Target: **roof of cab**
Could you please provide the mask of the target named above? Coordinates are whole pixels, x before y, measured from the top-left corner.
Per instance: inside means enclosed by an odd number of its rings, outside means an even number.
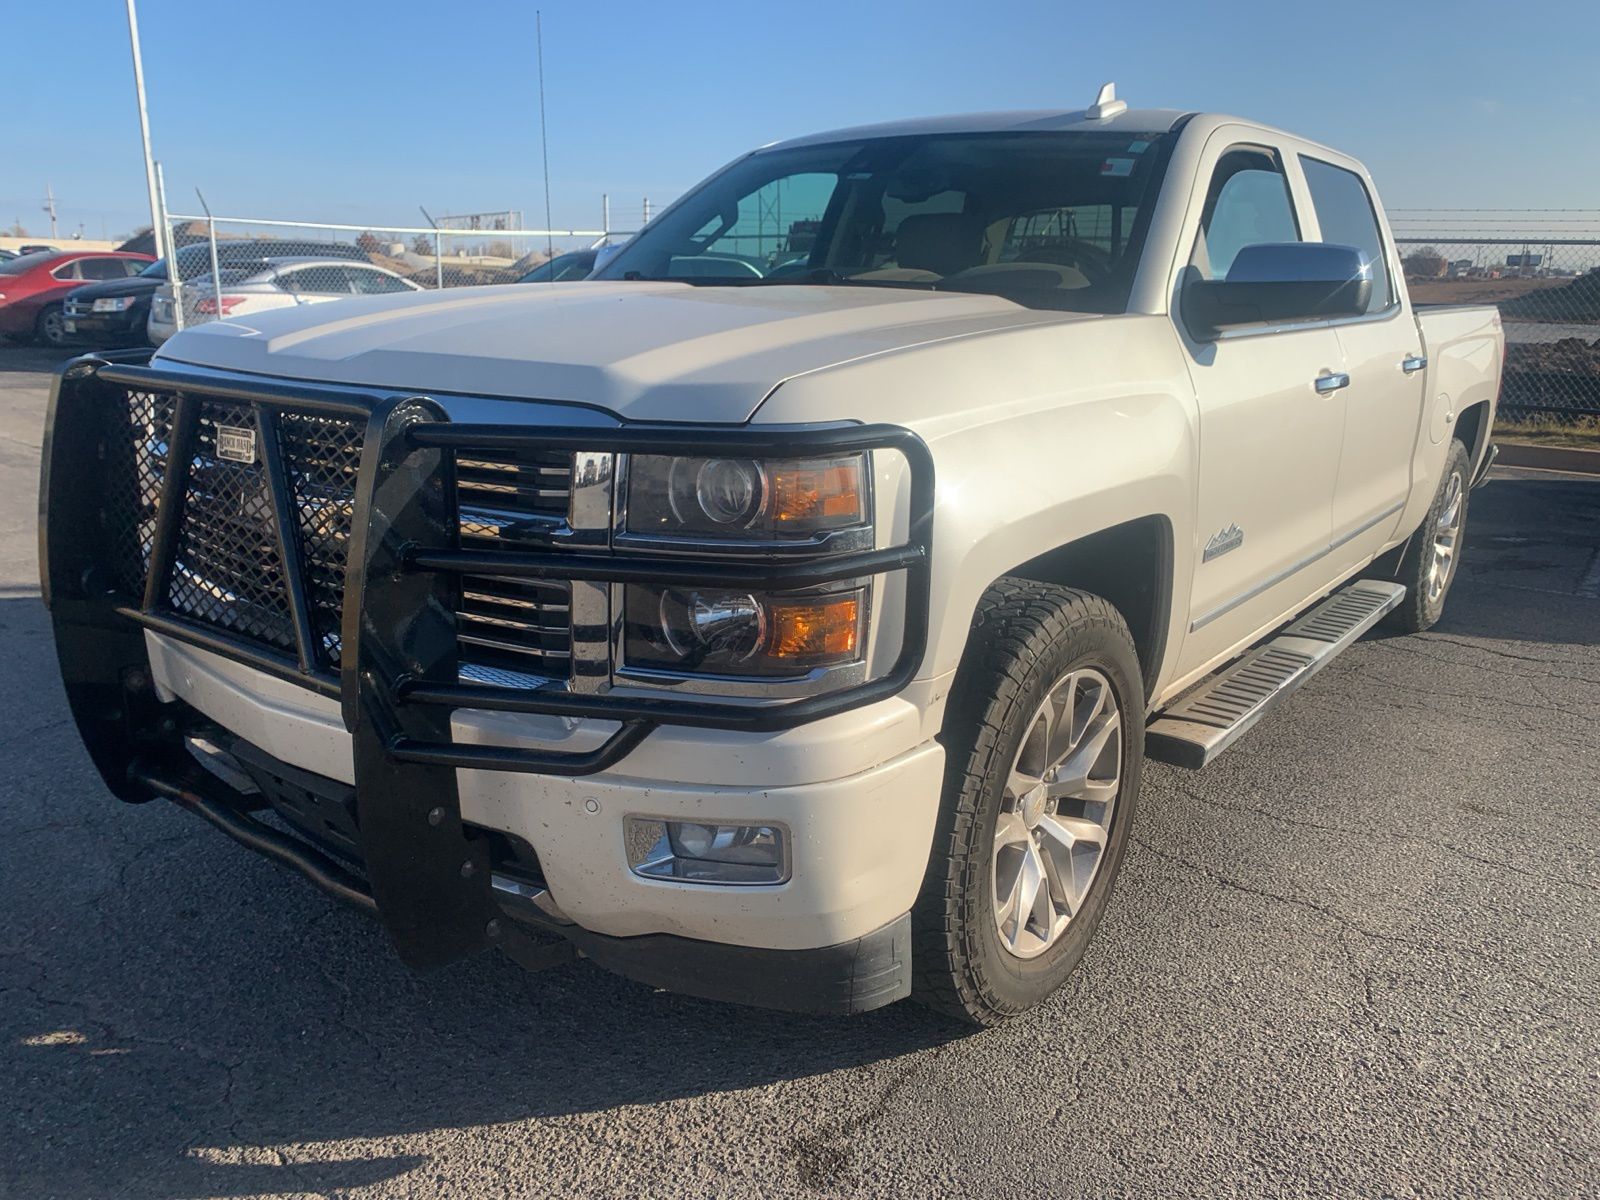
[[[1108,118],[1088,120],[1085,110],[1034,110],[965,114],[895,121],[835,130],[772,143],[761,149],[786,148],[877,138],[941,134],[984,133],[1067,132],[1166,133],[1186,114],[1182,109],[1130,109]]]

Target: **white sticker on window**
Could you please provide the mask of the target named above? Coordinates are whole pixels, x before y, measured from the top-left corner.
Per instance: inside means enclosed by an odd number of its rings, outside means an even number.
[[[1110,177],[1126,177],[1131,175],[1135,165],[1135,160],[1130,158],[1108,158],[1101,164],[1100,175]]]

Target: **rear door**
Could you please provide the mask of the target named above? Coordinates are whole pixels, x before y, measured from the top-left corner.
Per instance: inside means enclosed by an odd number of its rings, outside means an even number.
[[[1349,384],[1339,394],[1343,405],[1344,431],[1332,509],[1334,556],[1345,568],[1362,563],[1387,544],[1409,494],[1415,443],[1420,431],[1427,374],[1419,330],[1402,289],[1394,282],[1395,260],[1383,234],[1371,188],[1356,164],[1321,151],[1296,156],[1309,195],[1319,241],[1361,248],[1371,262],[1373,285],[1366,315],[1336,322],[1335,329],[1344,353]]]
[[[1324,584],[1331,523],[1331,506],[1344,423],[1343,403],[1315,388],[1317,377],[1343,370],[1343,355],[1336,333],[1326,326],[1242,327],[1203,342],[1194,340],[1183,323],[1181,286],[1176,324],[1188,352],[1199,411],[1197,522],[1190,625],[1180,657],[1180,674],[1198,670],[1270,626]],[[1225,128],[1214,134],[1202,160],[1182,246],[1189,247],[1184,278],[1224,278],[1238,250],[1250,244],[1300,241],[1307,224],[1285,168],[1283,145],[1252,130],[1245,142]]]

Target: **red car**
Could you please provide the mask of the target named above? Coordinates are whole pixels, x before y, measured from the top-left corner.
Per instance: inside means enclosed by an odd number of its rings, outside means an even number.
[[[126,278],[139,273],[154,260],[151,256],[137,253],[90,251],[36,252],[0,262],[0,333],[15,341],[37,340],[49,346],[65,346],[70,338],[63,324],[62,300],[68,292],[88,282]]]

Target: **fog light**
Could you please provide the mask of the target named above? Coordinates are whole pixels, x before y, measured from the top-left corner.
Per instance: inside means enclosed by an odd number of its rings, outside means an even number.
[[[625,843],[631,870],[641,877],[716,884],[749,885],[783,883],[789,876],[786,829],[776,824],[748,825],[670,821],[651,818],[628,817],[625,823]]]

